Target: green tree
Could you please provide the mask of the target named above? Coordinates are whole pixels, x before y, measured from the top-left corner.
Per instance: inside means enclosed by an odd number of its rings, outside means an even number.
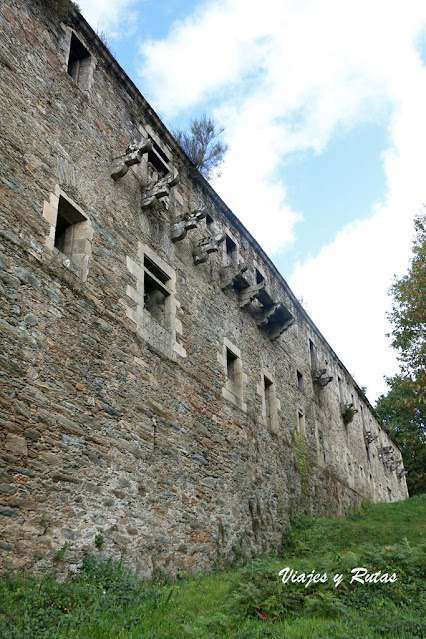
[[[191,120],[188,130],[181,130],[173,131],[175,138],[195,166],[206,179],[211,179],[217,172],[218,167],[223,161],[224,156],[228,149],[228,145],[225,144],[218,139],[224,129],[217,126],[213,120],[209,118],[204,114],[199,120],[195,119]]]
[[[378,413],[394,436],[401,448],[405,467],[408,471],[407,484],[411,495],[426,492],[426,433],[425,428],[426,394],[425,390],[426,372],[426,214],[423,212],[415,218],[415,237],[413,245],[413,257],[407,274],[400,279],[396,279],[390,290],[394,300],[389,318],[394,325],[392,346],[399,351],[400,373],[386,380],[390,388],[388,394],[379,398],[376,407]]]

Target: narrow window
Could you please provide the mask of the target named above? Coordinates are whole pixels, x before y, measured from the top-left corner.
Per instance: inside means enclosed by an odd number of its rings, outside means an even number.
[[[304,391],[304,383],[303,376],[298,370],[297,372],[297,377],[298,387],[300,391]]]
[[[214,221],[210,214],[207,214],[206,217],[206,223],[207,229],[211,232],[213,232],[213,229]]]
[[[370,463],[370,455],[368,446],[367,445],[366,450],[367,458]]]
[[[273,413],[273,405],[272,407],[273,399],[272,394],[273,389],[273,385],[272,381],[267,378],[268,377],[263,376],[264,386],[265,407],[266,413],[266,422],[268,427],[272,426],[271,425],[271,417]]]
[[[261,284],[264,280],[265,279],[263,275],[262,275],[258,269],[255,270],[256,276],[256,282],[257,284]]]
[[[237,357],[234,353],[227,348],[226,348],[227,370],[227,374],[228,380],[229,380],[233,383],[237,382],[236,381],[236,363],[238,358]]]
[[[304,413],[299,412],[298,415],[298,433],[304,436],[305,434],[305,418],[303,414]]]
[[[341,404],[345,403],[344,402],[343,387],[342,379],[339,376],[338,378],[339,397],[339,399]]]
[[[225,249],[227,257],[229,262],[235,264],[237,260],[237,247],[234,241],[227,235],[226,234],[225,245]]]
[[[152,139],[152,149],[148,153],[148,162],[157,173],[162,177],[170,172],[169,161],[167,157],[158,144]]]
[[[317,366],[316,365],[317,363],[316,348],[313,342],[309,339],[309,346],[310,352],[311,366],[312,370],[316,370]]]
[[[74,33],[73,32],[71,38],[70,51],[68,61],[68,73],[80,88],[86,91],[89,87],[91,72],[91,55]]]
[[[170,295],[170,292],[167,287],[167,283],[170,278],[148,257],[144,254],[144,307],[154,319],[164,326],[167,326],[167,300]]]
[[[54,239],[54,247],[68,257],[76,266],[81,266],[83,262],[87,261],[91,253],[91,240],[93,232],[90,223],[86,217],[79,211],[66,199],[60,195],[58,206]]]

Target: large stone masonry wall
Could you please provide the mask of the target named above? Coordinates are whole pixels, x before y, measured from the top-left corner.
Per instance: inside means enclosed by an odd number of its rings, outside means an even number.
[[[141,576],[149,576],[154,568],[201,570],[225,561],[262,552],[279,545],[287,525],[302,512],[335,515],[366,498],[376,501],[406,498],[407,491],[398,449],[378,423],[368,402],[256,242],[204,180],[196,175],[164,126],[83,19],[75,12],[64,22],[47,12],[48,3],[8,1],[0,8],[1,126],[0,201],[0,325],[1,345],[0,446],[0,543],[2,568],[48,561],[68,541],[71,545],[65,557],[77,564],[83,550],[95,550],[94,537],[102,533],[104,554],[124,555]],[[69,70],[68,57],[73,31],[89,57],[83,58],[82,74]],[[58,241],[61,215],[74,215],[75,227]],[[347,424],[342,415],[350,403],[358,411]],[[152,143],[151,152],[141,148],[148,137]]]

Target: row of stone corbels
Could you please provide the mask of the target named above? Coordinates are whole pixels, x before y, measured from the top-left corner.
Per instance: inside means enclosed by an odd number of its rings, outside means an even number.
[[[120,179],[126,175],[130,167],[136,164],[140,164],[143,155],[149,152],[152,148],[152,141],[148,138],[142,138],[140,142],[128,146],[124,155],[115,159],[110,176],[116,181]],[[176,185],[180,179],[178,173],[169,173],[146,188],[142,202],[142,210],[146,210],[152,207],[156,202],[169,195],[170,189]]]
[[[267,330],[271,339],[276,339],[295,322],[294,317],[282,303],[275,302],[270,291],[265,282],[253,284],[247,276],[248,268],[247,262],[236,264],[226,265],[220,268],[220,284],[223,291],[233,287],[239,292],[240,308],[248,308],[254,317],[258,326]],[[210,254],[219,250],[219,246],[223,243],[226,237],[225,233],[219,232],[215,234],[208,233],[199,241],[193,253],[194,264],[198,265],[206,262]],[[206,217],[205,208],[189,212],[173,225],[171,238],[173,242],[181,241],[186,237],[187,231],[197,227],[200,221]],[[260,302],[262,308],[249,306],[256,299]]]
[[[395,451],[394,447],[391,445],[385,446],[378,449],[378,453],[379,459],[381,459],[384,465],[389,468],[390,471],[396,471],[399,466],[403,463],[402,459],[396,460],[394,455]],[[403,470],[396,473],[400,479],[406,475],[409,471]]]
[[[249,265],[243,264],[225,266],[220,270],[221,282],[221,288],[224,290],[233,286],[239,291],[241,308],[249,308],[255,318],[257,325],[261,328],[267,329],[271,339],[276,339],[294,323],[295,319],[282,302],[275,302],[265,281],[253,285],[245,275]],[[128,146],[124,155],[115,160],[110,176],[116,181],[120,179],[126,175],[130,167],[141,162],[142,156],[152,150],[152,141],[148,138],[143,138],[139,143]],[[170,191],[179,181],[178,173],[170,173],[158,180],[146,189],[142,203],[142,211],[150,208],[159,200],[169,195]],[[182,241],[186,236],[188,231],[198,227],[200,221],[206,218],[206,210],[202,208],[190,211],[172,224],[171,237],[172,242]],[[206,262],[210,254],[219,250],[219,246],[225,241],[225,233],[219,232],[215,234],[208,233],[198,243],[193,253],[194,264],[198,265]],[[261,308],[249,306],[255,299],[260,302]]]

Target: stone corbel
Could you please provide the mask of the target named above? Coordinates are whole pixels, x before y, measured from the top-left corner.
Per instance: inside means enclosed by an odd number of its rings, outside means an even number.
[[[312,375],[313,383],[321,388],[323,388],[333,380],[333,376],[327,376],[326,374],[327,370],[328,369],[324,368],[322,369],[318,369],[313,371]]]
[[[273,307],[275,304],[270,291],[265,282],[263,282],[248,287],[243,290],[240,296],[240,307],[243,308],[255,299],[258,299],[260,303],[267,308]]]
[[[170,172],[167,175],[156,182],[146,190],[142,203],[142,210],[146,210],[152,207],[155,203],[157,201],[169,195],[170,189],[178,183],[180,179],[179,174]]]
[[[373,442],[374,440],[378,438],[378,435],[373,435],[371,431],[367,431],[365,437],[367,444],[369,444]]]
[[[225,233],[219,233],[214,236],[213,235],[209,235],[203,238],[196,247],[193,253],[194,264],[197,265],[206,262],[210,253],[217,252],[221,243],[225,240]]]
[[[187,231],[192,229],[197,228],[199,221],[205,218],[208,212],[203,208],[200,209],[191,211],[185,215],[182,219],[176,222],[172,225],[171,238],[172,242],[177,242],[182,240],[187,236]]]
[[[378,457],[381,458],[385,456],[391,455],[394,451],[394,450],[393,446],[387,446],[379,449],[378,450]]]
[[[265,330],[272,341],[276,339],[295,322],[294,317],[282,303],[278,303],[262,309],[261,311],[254,314],[258,327]]]
[[[398,478],[401,479],[408,474],[408,471],[407,470],[403,470],[397,474]]]
[[[140,142],[128,146],[124,156],[119,158],[115,159],[111,174],[111,177],[116,181],[125,175],[128,171],[129,167],[135,164],[139,164],[141,161],[142,155],[146,153],[152,149],[152,141],[147,138],[143,138]]]
[[[248,280],[244,277],[244,273],[248,270],[248,264],[244,262],[238,265],[229,265],[221,267],[219,271],[220,277],[220,285],[222,290],[225,290],[234,286],[239,289],[244,289],[249,286]]]

